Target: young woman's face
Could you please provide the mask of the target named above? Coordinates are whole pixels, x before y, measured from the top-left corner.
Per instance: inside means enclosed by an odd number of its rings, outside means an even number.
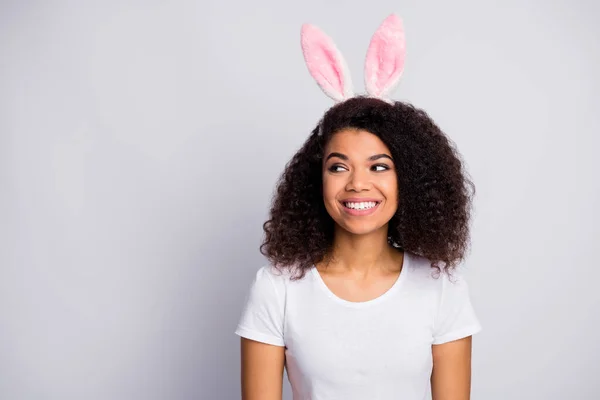
[[[397,175],[391,153],[385,144],[375,135],[367,131],[350,128],[335,133],[325,148],[323,167],[323,199],[327,212],[340,227],[353,234],[366,234],[385,227],[396,211],[398,206],[398,190]]]

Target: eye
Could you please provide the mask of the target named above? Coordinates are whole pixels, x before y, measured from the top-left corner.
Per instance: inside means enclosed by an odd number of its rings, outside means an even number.
[[[382,172],[390,169],[390,167],[385,164],[377,164],[371,167],[377,172]]]
[[[327,169],[331,172],[340,172],[347,169],[343,166],[338,164],[335,164],[331,166]]]

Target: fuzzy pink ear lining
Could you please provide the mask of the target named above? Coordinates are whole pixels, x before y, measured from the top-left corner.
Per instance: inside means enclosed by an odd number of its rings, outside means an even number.
[[[385,98],[397,87],[404,68],[405,56],[405,36],[402,21],[397,15],[393,14],[384,20],[373,36],[368,49],[365,64],[365,84],[367,92],[374,97]]]
[[[324,92],[336,102],[340,102],[353,96],[352,84],[347,64],[331,38],[315,26],[308,24],[303,24],[301,32],[301,44],[306,64],[310,73]]]

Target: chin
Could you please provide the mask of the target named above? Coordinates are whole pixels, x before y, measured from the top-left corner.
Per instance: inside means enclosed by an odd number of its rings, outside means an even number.
[[[342,223],[344,224],[338,224],[343,230],[351,234],[356,235],[366,235],[370,234],[375,233],[382,229],[385,224],[381,225],[361,224],[348,224]]]

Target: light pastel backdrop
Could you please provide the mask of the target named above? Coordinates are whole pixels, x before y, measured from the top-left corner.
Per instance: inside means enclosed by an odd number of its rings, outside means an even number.
[[[0,6],[0,398],[11,400],[239,399],[239,339],[233,333],[251,277],[265,261],[258,251],[271,193],[277,177],[331,101],[321,93],[306,70],[298,44],[301,23],[316,23],[334,38],[347,59],[358,89],[362,90],[362,64],[371,34],[389,12],[398,12],[405,21],[407,44],[406,71],[395,97],[425,108],[459,146],[477,187],[472,248],[467,264],[473,302],[485,329],[473,342],[473,400],[600,399],[598,377],[600,304],[598,247],[600,243],[599,115],[600,5],[593,1],[490,0],[422,1],[259,0],[201,1],[4,1]],[[284,398],[290,399],[287,383]]]

